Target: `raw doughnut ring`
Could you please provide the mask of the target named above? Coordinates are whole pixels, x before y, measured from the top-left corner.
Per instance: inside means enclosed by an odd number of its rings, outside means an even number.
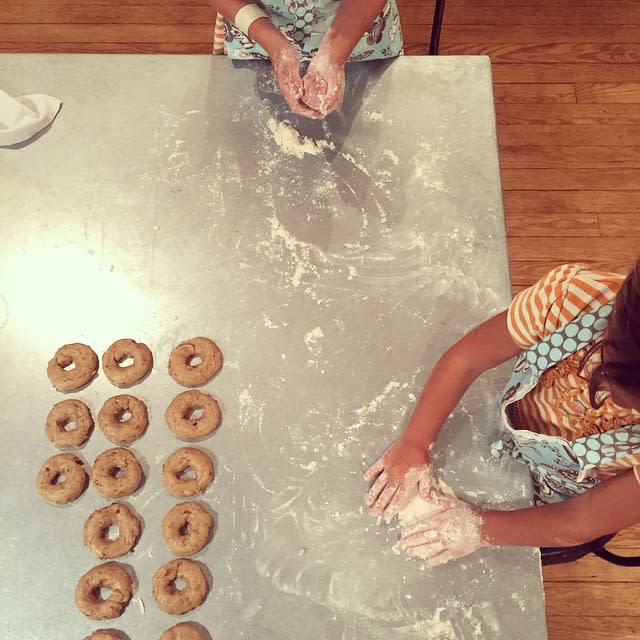
[[[183,447],[171,454],[164,463],[162,470],[164,487],[169,494],[178,497],[186,497],[202,493],[213,477],[213,465],[208,455],[202,450],[192,447]],[[195,478],[186,478],[182,477],[189,468],[195,473]]]
[[[80,343],[74,343],[61,346],[48,363],[47,374],[52,384],[57,390],[65,392],[76,390],[88,384],[95,376],[98,370],[98,358],[94,351],[87,345]],[[71,369],[65,369],[73,364],[76,365]]]
[[[149,424],[147,408],[143,401],[130,395],[117,395],[106,400],[98,415],[98,424],[103,433],[111,442],[121,445],[129,445],[142,436],[145,432]],[[128,419],[123,419],[127,414],[131,414]]]
[[[106,498],[120,498],[131,495],[140,485],[144,476],[140,463],[131,450],[119,448],[105,450],[96,458],[91,471],[91,478],[98,493]]]
[[[191,556],[205,547],[209,540],[209,535],[214,523],[214,518],[203,506],[195,502],[187,502],[175,505],[165,516],[162,522],[162,534],[167,547],[177,556]]]
[[[128,387],[134,385],[147,375],[153,365],[152,353],[144,343],[139,343],[131,339],[120,339],[113,343],[105,352],[102,357],[102,365],[104,373],[111,383],[119,387]],[[129,358],[133,360],[132,364],[123,366],[122,363]]]
[[[125,635],[121,632],[117,630],[111,629],[100,629],[87,636],[86,636],[84,640],[127,640]]]
[[[152,580],[152,593],[158,607],[168,613],[175,615],[182,615],[196,608],[206,599],[209,589],[206,577],[199,563],[188,559],[178,559],[165,564],[156,571]],[[183,589],[179,589],[176,584],[179,579],[186,583]]]
[[[54,455],[45,461],[38,474],[36,484],[38,492],[47,501],[54,504],[66,504],[76,499],[83,493],[87,486],[88,476],[83,462],[78,456],[68,453]]]
[[[114,503],[95,511],[85,520],[83,537],[85,546],[100,559],[112,559],[125,555],[134,549],[140,537],[142,528],[140,520],[125,504]],[[116,526],[119,531],[117,536],[113,541],[106,537],[110,526]]]
[[[92,480],[97,491],[105,497],[114,498],[127,496],[135,492],[140,485],[143,478],[143,473],[141,465],[132,451],[122,448],[112,448],[103,452],[96,457],[92,470]]]
[[[220,425],[221,413],[218,403],[211,395],[195,390],[182,392],[174,398],[165,412],[165,419],[171,431],[180,439],[190,441],[202,438],[210,434]],[[202,416],[198,418],[192,417],[196,410],[202,410]]]
[[[124,612],[133,594],[133,586],[131,578],[121,565],[115,562],[108,562],[95,567],[90,570],[81,577],[76,587],[75,598],[77,607],[86,617],[97,620],[118,618]],[[106,599],[102,598],[100,592],[102,588],[108,589],[112,592]]]
[[[49,440],[57,447],[61,449],[79,447],[88,440],[92,432],[94,424],[90,411],[86,404],[78,400],[68,399],[55,404],[49,412],[46,421],[45,432]],[[75,428],[69,430],[65,428],[72,423],[75,424]]]
[[[188,387],[192,387],[204,385],[212,379],[220,369],[222,365],[222,354],[214,341],[204,337],[196,337],[179,344],[172,350],[169,361],[168,370],[170,375],[178,384]],[[200,358],[201,362],[195,365],[191,362],[195,357]]]
[[[210,637],[198,626],[192,623],[185,622],[183,623],[179,623],[164,631],[159,640],[210,640]]]

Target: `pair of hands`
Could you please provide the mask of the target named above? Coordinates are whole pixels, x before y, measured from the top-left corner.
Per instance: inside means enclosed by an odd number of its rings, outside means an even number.
[[[433,491],[431,465],[428,451],[409,440],[401,438],[388,449],[364,474],[365,480],[373,483],[366,497],[366,501],[372,515],[384,517],[388,521],[402,509],[413,495],[418,494],[427,502],[435,502],[441,510],[402,530],[400,546],[409,556],[417,556],[427,561],[432,567],[472,553],[487,544],[482,535],[482,518],[469,504],[455,497],[445,497]]]
[[[282,95],[292,111],[310,118],[319,119],[324,118],[327,114],[340,106],[344,95],[344,62],[334,58],[321,47],[311,61],[304,77],[300,76],[300,61],[297,51],[290,42],[271,56],[275,76]]]

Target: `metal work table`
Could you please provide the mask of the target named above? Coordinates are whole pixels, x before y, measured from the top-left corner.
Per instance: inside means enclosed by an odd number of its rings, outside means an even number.
[[[121,628],[132,639],[153,639],[178,620],[158,610],[151,596],[151,575],[172,557],[159,535],[161,518],[177,502],[162,490],[161,463],[180,444],[164,425],[164,409],[180,389],[165,370],[171,348],[181,340],[200,334],[215,338],[225,354],[224,370],[205,389],[220,399],[224,423],[212,437],[200,443],[215,459],[216,477],[202,499],[218,514],[213,542],[197,556],[211,571],[211,591],[205,604],[183,618],[204,624],[213,638],[374,640],[385,639],[543,640],[546,636],[538,552],[530,549],[489,549],[433,570],[397,552],[398,528],[372,519],[364,508],[362,471],[399,434],[438,355],[465,331],[508,304],[510,294],[489,61],[485,58],[409,58],[349,67],[344,109],[319,123],[290,115],[274,87],[269,65],[207,57],[141,56],[1,55],[0,86],[11,94],[48,93],[64,100],[57,121],[35,141],[18,149],[0,149],[0,339],[2,360],[0,565],[5,575],[1,589],[0,636],[7,640],[79,638],[100,627]],[[144,520],[144,533],[134,553],[121,560],[133,568],[140,586],[122,618],[101,624],[85,619],[74,605],[74,587],[81,574],[99,562],[82,545],[82,525],[90,512],[109,503],[91,487],[70,507],[46,505],[34,488],[41,462],[57,452],[43,434],[48,408],[62,399],[46,378],[46,363],[60,345],[77,340],[91,345],[99,355],[121,336],[146,341],[156,358],[152,375],[129,392],[147,401],[152,422],[145,436],[133,445],[149,474],[144,488],[127,501]],[[436,447],[435,462],[444,481],[476,504],[529,505],[528,473],[521,466],[491,459],[488,444],[498,424],[496,398],[507,372],[503,369],[480,377],[446,424]],[[87,401],[95,417],[105,399],[119,392],[102,375],[75,396]],[[89,464],[110,444],[98,428],[79,454]]]

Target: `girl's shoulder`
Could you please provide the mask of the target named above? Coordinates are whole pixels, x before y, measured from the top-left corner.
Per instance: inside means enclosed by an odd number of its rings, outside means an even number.
[[[572,263],[561,265],[553,269],[532,286],[516,295],[509,308],[508,317],[508,326],[512,339],[522,348],[528,348],[557,329],[572,321],[581,314],[590,311],[613,300],[623,281],[625,276],[619,274],[598,270],[583,264]]]

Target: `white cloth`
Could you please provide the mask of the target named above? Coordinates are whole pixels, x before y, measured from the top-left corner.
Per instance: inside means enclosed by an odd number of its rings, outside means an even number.
[[[60,109],[62,102],[56,98],[50,96],[39,94],[24,95],[13,98],[0,89],[0,146],[7,146],[26,141],[50,124],[54,120]]]

